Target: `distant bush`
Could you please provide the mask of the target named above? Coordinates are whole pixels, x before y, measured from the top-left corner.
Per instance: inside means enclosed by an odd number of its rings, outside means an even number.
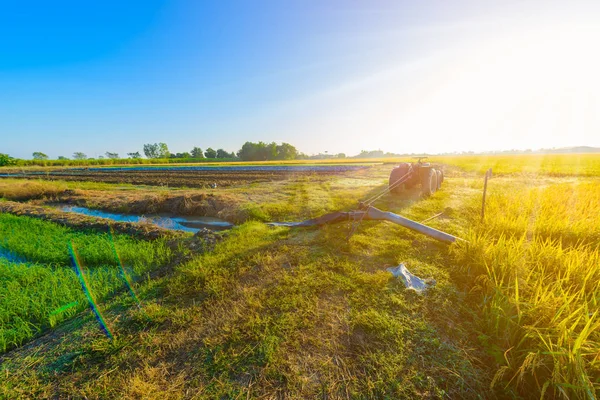
[[[259,161],[282,160],[292,160],[297,159],[299,155],[297,149],[293,146],[287,143],[283,143],[279,146],[275,142],[269,143],[260,142],[256,143],[250,142],[246,142],[237,153],[237,156],[244,161]]]
[[[45,153],[41,152],[33,152],[32,157],[33,155],[33,159],[40,160],[47,160],[49,157]]]
[[[144,144],[143,149],[144,153],[148,159],[158,159],[169,158],[170,154],[168,147],[166,143],[161,142],[161,143],[148,144]]]
[[[16,160],[8,155],[0,153],[0,167],[3,166],[17,165],[16,164]]]

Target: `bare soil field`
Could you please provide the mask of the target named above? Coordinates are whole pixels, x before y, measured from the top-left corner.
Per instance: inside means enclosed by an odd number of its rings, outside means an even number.
[[[300,177],[334,176],[365,168],[364,166],[330,165],[332,166],[246,166],[224,167],[133,167],[111,168],[72,168],[50,169],[34,169],[22,170],[16,169],[6,170],[1,174],[0,178],[15,178],[72,181],[83,181],[142,185],[201,188],[206,187],[223,187],[251,183],[277,181]]]

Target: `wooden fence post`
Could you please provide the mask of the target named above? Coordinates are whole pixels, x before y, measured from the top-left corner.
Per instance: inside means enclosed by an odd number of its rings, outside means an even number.
[[[486,171],[485,176],[483,193],[482,204],[481,217],[482,221],[484,219],[485,209],[485,205],[487,188],[488,178],[491,178],[492,174],[492,170],[491,168]]]

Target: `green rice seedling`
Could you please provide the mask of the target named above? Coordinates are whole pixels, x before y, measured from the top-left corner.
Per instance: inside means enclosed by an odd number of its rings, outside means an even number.
[[[139,241],[125,236],[117,235],[78,232],[44,221],[23,217],[0,214],[0,246],[34,263],[12,263],[0,257],[0,352],[22,344],[36,335],[88,308],[88,303],[69,260],[68,240],[78,244],[87,282],[96,302],[106,300],[116,291],[131,283],[124,280],[122,271],[128,270],[127,275],[137,278],[157,267],[169,262],[172,253],[162,241],[149,242]],[[115,257],[115,250],[122,258],[122,267]]]
[[[0,246],[13,253],[23,257],[29,261],[45,264],[54,264],[69,266],[68,242],[73,240],[85,265],[92,268],[96,266],[119,264],[115,258],[110,233],[80,232],[42,220],[5,214],[0,214]],[[119,235],[114,238],[114,243],[117,248],[124,264],[140,273],[147,269],[147,266],[165,263],[169,259],[171,253],[164,241],[160,240],[154,242],[140,241],[124,235]]]
[[[0,259],[0,351],[5,351],[12,347],[20,345],[32,337],[85,309],[86,305],[84,295],[78,284],[76,276],[72,269],[61,267],[52,267],[34,264],[25,264],[11,263]],[[118,272],[113,268],[95,268],[89,279],[100,298],[104,298],[122,285]],[[76,302],[75,307],[69,307],[58,313],[54,311]]]

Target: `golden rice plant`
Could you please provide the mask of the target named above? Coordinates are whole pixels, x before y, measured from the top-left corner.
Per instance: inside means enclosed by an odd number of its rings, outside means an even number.
[[[473,290],[482,294],[482,333],[498,364],[498,369],[492,385],[505,387],[522,395],[531,396],[531,388],[537,388],[537,396],[594,399],[600,388],[600,315],[598,309],[600,298],[600,239],[597,232],[600,222],[600,188],[595,183],[555,184],[544,187],[514,187],[499,184],[489,197],[485,220],[479,223],[477,213],[473,213],[473,228],[467,243],[457,246],[453,251],[458,267]]]

